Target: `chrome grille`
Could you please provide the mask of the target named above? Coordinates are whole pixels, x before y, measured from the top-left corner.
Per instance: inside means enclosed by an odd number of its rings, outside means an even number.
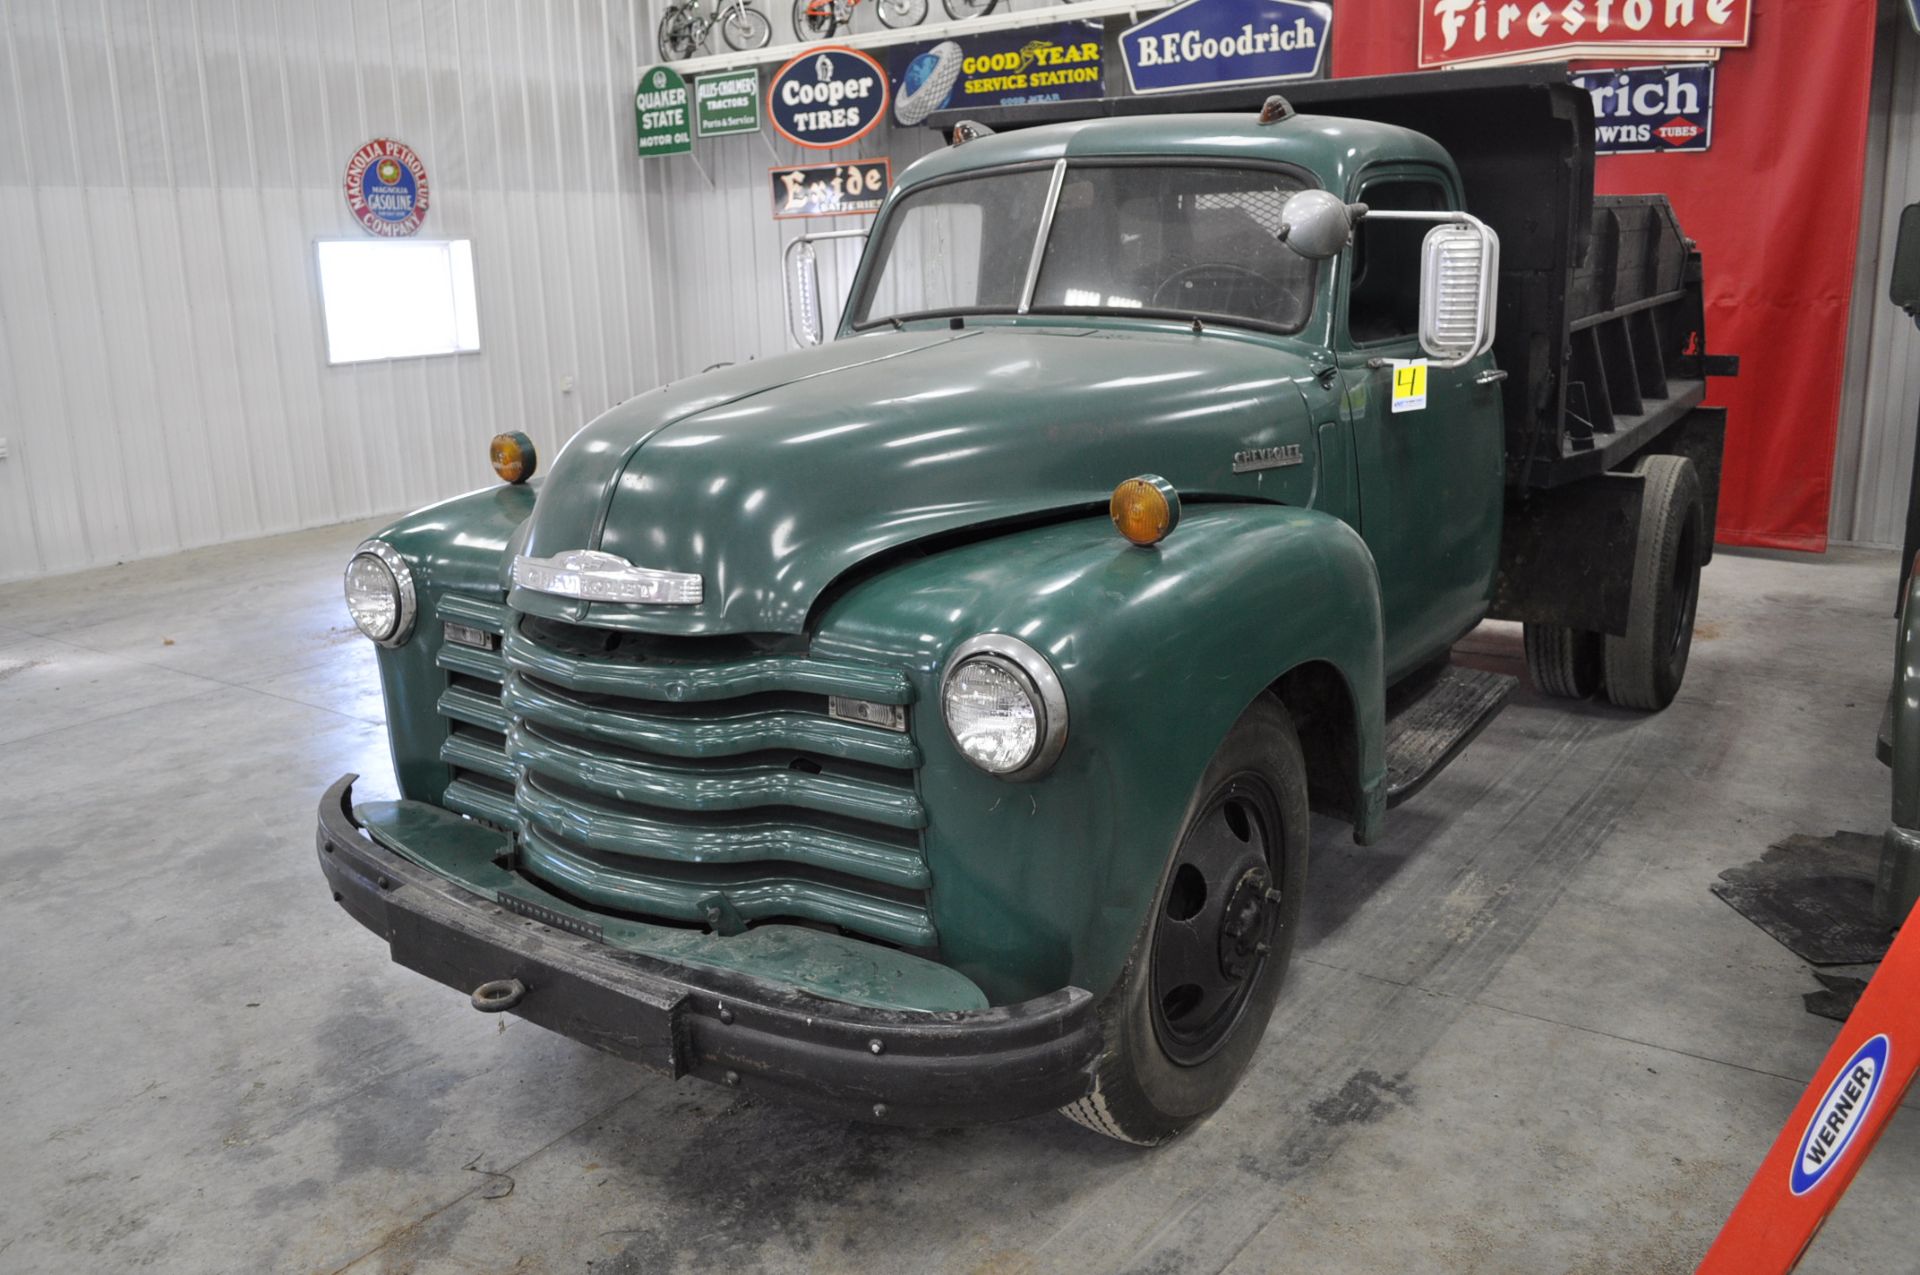
[[[448,674],[448,685],[437,701],[438,712],[449,721],[449,729],[438,756],[454,770],[443,800],[446,807],[512,830],[521,822],[512,797],[516,770],[505,754],[506,738],[511,722],[500,696],[506,669],[499,649],[489,650],[443,641],[435,663]],[[467,594],[446,593],[437,598],[435,623],[450,621],[482,630],[504,640],[509,612],[502,602]]]
[[[514,783],[521,870],[586,903],[609,910],[710,926],[724,933],[773,918],[805,919],[917,949],[936,945],[926,898],[929,878],[918,834],[927,821],[915,784],[919,752],[908,735],[827,715],[830,694],[905,706],[912,688],[902,673],[813,658],[784,640],[728,636],[688,639],[599,630],[518,616],[504,626],[502,708],[507,719],[500,757]]]

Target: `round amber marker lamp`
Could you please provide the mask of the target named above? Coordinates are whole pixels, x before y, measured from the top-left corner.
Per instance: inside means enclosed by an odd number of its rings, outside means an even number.
[[[537,467],[537,455],[531,439],[525,433],[510,432],[497,435],[490,442],[490,461],[495,472],[505,482],[516,484],[525,482],[533,476]]]
[[[1146,546],[1158,543],[1176,527],[1180,517],[1180,503],[1177,491],[1167,480],[1156,475],[1143,475],[1125,480],[1116,487],[1110,500],[1109,512],[1113,522],[1122,536],[1135,545]]]

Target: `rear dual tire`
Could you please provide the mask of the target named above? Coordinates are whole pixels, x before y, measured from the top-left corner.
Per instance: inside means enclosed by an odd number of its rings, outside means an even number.
[[[1687,667],[1698,600],[1702,552],[1707,534],[1700,480],[1690,460],[1672,455],[1642,456],[1632,471],[1644,476],[1641,519],[1635,547],[1627,632],[1618,636],[1531,623],[1524,626],[1524,645],[1530,678],[1541,693],[1562,698],[1584,699],[1603,687],[1609,700],[1617,706],[1648,711],[1664,709],[1676,697]]]

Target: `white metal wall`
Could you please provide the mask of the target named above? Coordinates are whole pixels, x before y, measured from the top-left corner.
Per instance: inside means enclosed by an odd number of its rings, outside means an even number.
[[[662,263],[659,278],[662,302],[671,304],[670,330],[662,340],[663,372],[670,377],[684,376],[722,361],[735,362],[789,350],[780,274],[782,249],[793,238],[812,231],[866,229],[872,217],[773,220],[769,167],[792,164],[839,163],[855,159],[889,157],[896,177],[913,160],[937,147],[940,138],[929,128],[895,128],[889,118],[861,142],[842,150],[812,151],[776,139],[770,132],[701,141],[695,154],[649,161],[652,181],[649,233],[675,250]],[[830,323],[858,258],[862,240],[820,244],[822,287]]]
[[[1900,4],[1883,4],[1876,59],[1863,220],[1850,321],[1847,375],[1836,452],[1830,535],[1835,541],[1899,546],[1903,541],[1909,480],[1915,452],[1915,423],[1920,411],[1920,330],[1886,298],[1899,211],[1920,199],[1920,42]]]
[[[659,380],[654,272],[643,212],[648,179],[632,147],[632,68],[652,46],[650,7],[629,0],[0,0],[0,438],[0,581],[412,507],[489,481],[484,443],[498,429],[525,428],[548,453],[592,415]],[[422,237],[474,239],[482,349],[478,354],[328,368],[312,267],[314,238],[357,235],[340,191],[347,157],[372,136],[396,136],[423,154],[433,198]]]

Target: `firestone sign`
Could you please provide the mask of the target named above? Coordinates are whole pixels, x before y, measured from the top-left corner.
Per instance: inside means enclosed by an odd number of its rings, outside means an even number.
[[[1309,78],[1321,73],[1332,19],[1331,5],[1290,0],[1190,0],[1130,28],[1121,35],[1120,44],[1132,92],[1138,94]]]
[[[883,119],[889,103],[889,79],[880,64],[864,52],[842,46],[816,46],[790,60],[774,73],[767,95],[767,114],[775,133],[803,147],[826,149],[847,145],[868,134]]]
[[[429,189],[425,165],[411,148],[400,142],[385,138],[372,140],[354,153],[346,169],[345,195],[350,211],[368,233],[383,237],[412,236],[419,228],[429,207]]]
[[[1420,0],[1419,62],[1423,68],[1463,63],[1556,61],[1576,57],[1674,58],[1711,56],[1719,48],[1745,46],[1749,40],[1752,0],[1495,0]]]

